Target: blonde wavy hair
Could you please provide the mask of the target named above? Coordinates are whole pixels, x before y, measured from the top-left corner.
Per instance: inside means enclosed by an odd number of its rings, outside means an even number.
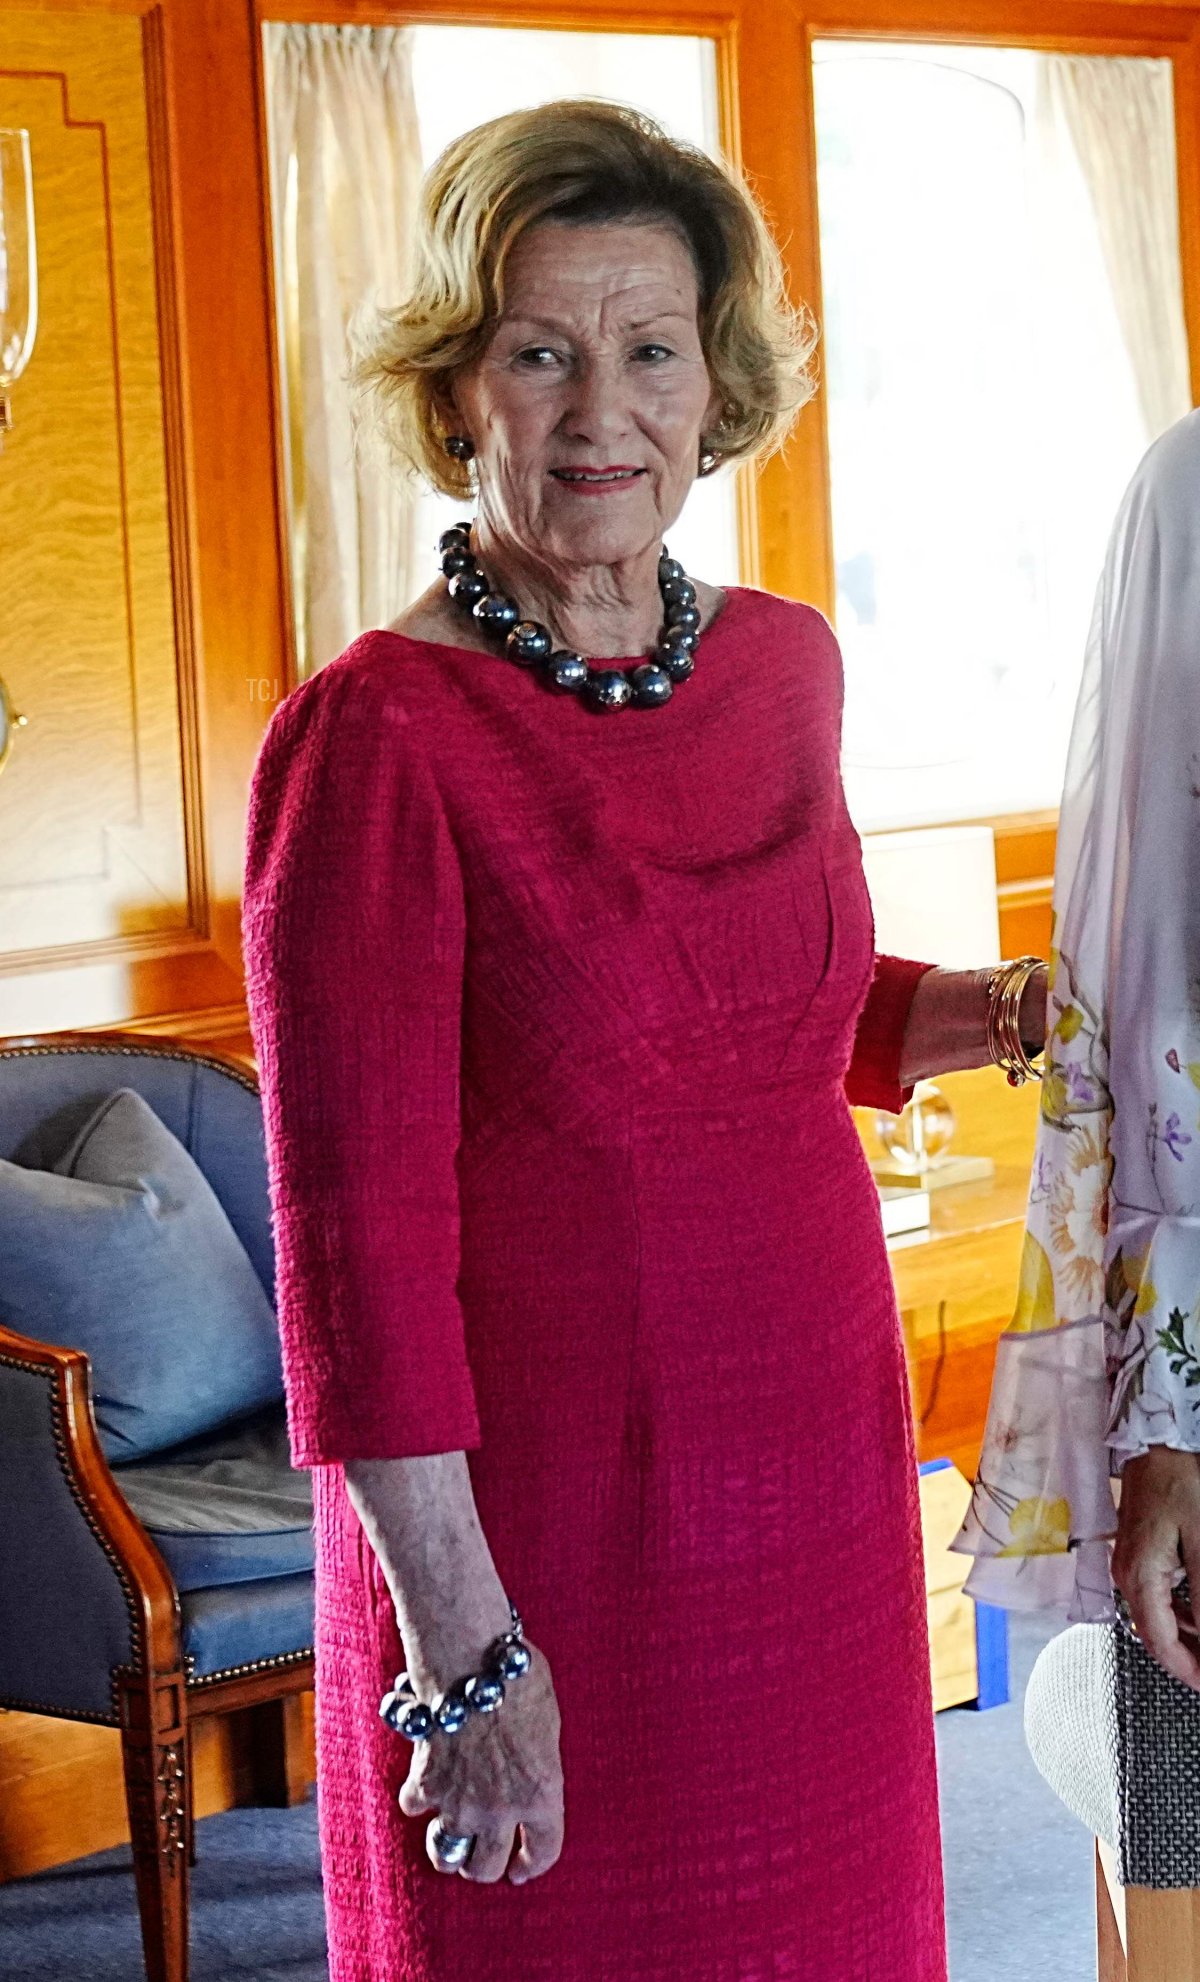
[[[781,444],[798,410],[815,391],[811,361],[817,335],[812,316],[787,302],[780,254],[748,186],[731,171],[692,145],[673,139],[651,118],[622,104],[568,99],[505,115],[477,127],[448,146],[423,180],[411,292],[398,306],[361,313],[351,326],[349,382],[357,394],[360,423],[374,428],[397,463],[452,496],[469,494],[471,472],[444,452],[452,418],[450,388],[485,350],[502,310],[506,261],[523,232],[539,223],[661,222],[675,226],[691,249],[699,283],[699,331],[708,370],[724,412],[703,445],[722,461],[763,457]]]

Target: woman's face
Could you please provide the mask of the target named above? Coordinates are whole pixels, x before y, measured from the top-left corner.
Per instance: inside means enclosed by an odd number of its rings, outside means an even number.
[[[483,357],[454,383],[460,427],[475,442],[481,523],[534,563],[568,566],[614,564],[655,547],[678,516],[697,470],[700,437],[718,412],[698,330],[698,282],[689,249],[671,226],[657,223],[566,224],[548,221],[523,234],[507,262],[503,312]]]

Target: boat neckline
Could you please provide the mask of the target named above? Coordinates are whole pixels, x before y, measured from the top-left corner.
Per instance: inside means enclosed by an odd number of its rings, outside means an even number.
[[[381,636],[426,649],[462,655],[477,659],[495,658],[498,651],[429,639],[388,627],[369,628],[371,636]],[[706,645],[726,628],[734,606],[739,607],[762,596],[755,588],[738,585],[728,585],[721,588],[725,594],[725,604],[701,634],[701,645]],[[652,657],[643,653],[629,656],[603,657],[589,657],[589,665],[623,671],[647,663]]]

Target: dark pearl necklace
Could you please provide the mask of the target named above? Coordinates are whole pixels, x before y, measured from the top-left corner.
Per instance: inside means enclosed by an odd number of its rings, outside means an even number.
[[[628,675],[616,668],[592,665],[578,653],[553,649],[550,634],[542,624],[523,617],[515,601],[493,589],[470,548],[470,523],[462,522],[443,532],[437,544],[451,597],[462,610],[470,612],[487,636],[517,665],[536,672],[549,688],[580,695],[593,709],[604,710],[633,706],[655,708],[669,701],[676,684],[692,675],[700,622],[695,588],[680,564],[663,550],[658,566],[658,583],[664,607],[664,626],[652,659],[634,668]]]

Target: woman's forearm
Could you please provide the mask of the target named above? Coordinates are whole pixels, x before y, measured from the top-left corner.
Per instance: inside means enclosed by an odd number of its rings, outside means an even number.
[[[968,971],[930,970],[922,977],[913,996],[901,1054],[900,1079],[906,1088],[917,1080],[988,1065],[991,1060],[987,1037],[989,970],[985,968]],[[1021,1004],[1020,1031],[1027,1048],[1040,1049],[1045,1027],[1046,971],[1037,971],[1026,985]]]
[[[479,1520],[465,1455],[462,1451],[425,1457],[347,1462],[344,1469],[349,1497],[382,1570],[391,1593],[411,1675],[419,1695],[426,1698],[476,1667],[487,1644],[510,1627],[508,1602]]]

